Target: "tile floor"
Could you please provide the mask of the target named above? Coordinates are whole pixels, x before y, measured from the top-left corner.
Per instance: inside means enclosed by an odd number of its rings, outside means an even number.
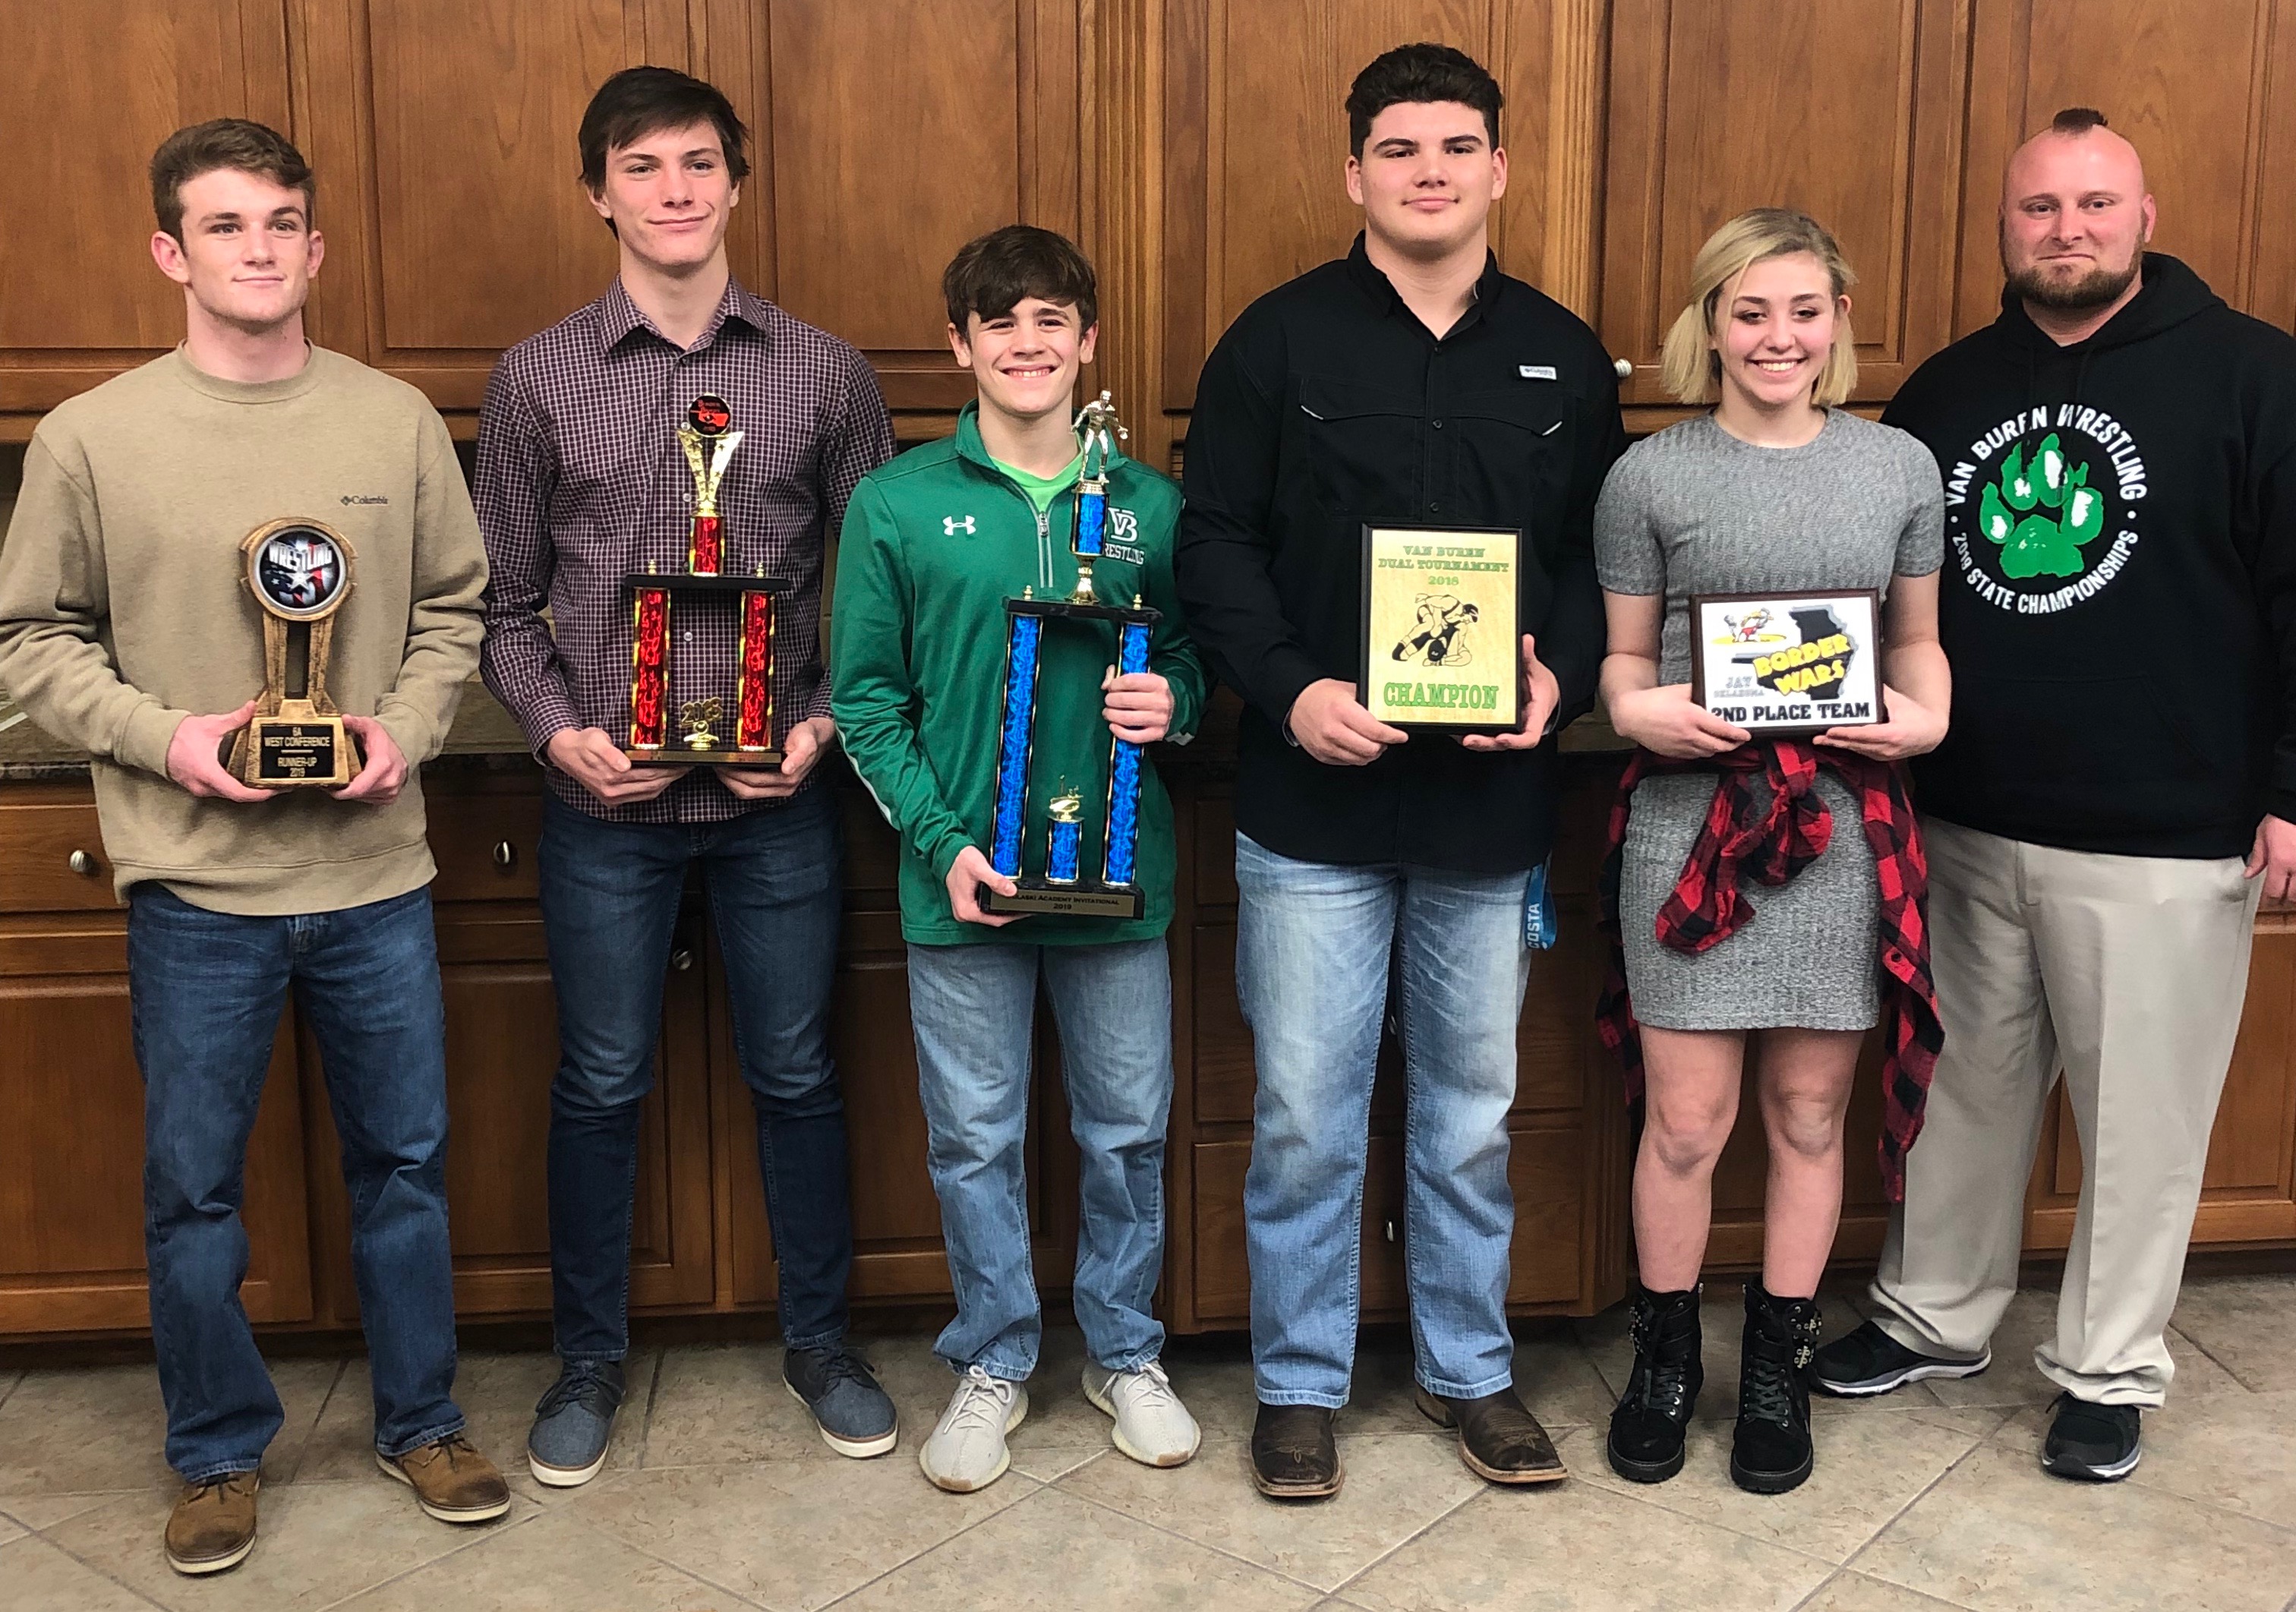
[[[1342,1436],[1349,1483],[1336,1501],[1309,1508],[1264,1501],[1249,1488],[1244,1448],[1253,1407],[1248,1360],[1238,1339],[1179,1340],[1168,1361],[1206,1430],[1201,1455],[1178,1471],[1152,1472],[1115,1455],[1076,1384],[1081,1353],[1072,1328],[1054,1330],[1008,1478],[970,1498],[932,1492],[914,1462],[947,1385],[922,1334],[865,1339],[904,1417],[900,1451],[879,1462],[848,1462],[824,1449],[780,1386],[772,1345],[673,1345],[633,1357],[631,1397],[609,1470],[580,1492],[543,1492],[515,1468],[511,1516],[468,1532],[429,1522],[369,1462],[364,1362],[292,1359],[275,1365],[289,1421],[266,1461],[261,1541],[242,1569],[210,1580],[177,1578],[162,1563],[158,1536],[174,1491],[159,1457],[160,1406],[149,1367],[0,1370],[0,1607],[12,1612],[108,1612],[111,1608],[511,1608],[521,1612],[726,1612],[750,1608],[1216,1608],[1396,1612],[1472,1608],[1908,1612],[2056,1608],[2296,1610],[2296,1277],[2196,1279],[2187,1286],[2171,1337],[2179,1369],[2171,1407],[2147,1420],[2145,1460],[2127,1484],[2092,1489],[2046,1478],[2034,1460],[2048,1388],[2028,1364],[2054,1295],[2021,1295],[1985,1376],[1857,1405],[1819,1401],[1819,1474],[1793,1495],[1765,1500],[1735,1491],[1725,1472],[1736,1369],[1736,1293],[1718,1293],[1708,1313],[1710,1386],[1685,1474],[1657,1488],[1620,1483],[1602,1460],[1601,1427],[1628,1355],[1621,1317],[1522,1327],[1516,1378],[1573,1467],[1568,1484],[1507,1493],[1476,1481],[1411,1404],[1406,1345],[1392,1331],[1367,1338]],[[470,1353],[459,1390],[481,1445],[508,1461],[552,1367],[544,1354]],[[1829,1296],[1830,1331],[1855,1324],[1855,1293]]]

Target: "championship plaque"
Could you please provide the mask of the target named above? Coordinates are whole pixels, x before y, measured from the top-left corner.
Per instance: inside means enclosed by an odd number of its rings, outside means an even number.
[[[1111,736],[1103,810],[1102,858],[1097,877],[1086,876],[1081,858],[1086,794],[1062,777],[1039,826],[1028,821],[1041,653],[1046,633],[1080,621],[1107,621],[1115,625],[1119,673],[1147,671],[1152,633],[1161,614],[1135,596],[1129,607],[1101,602],[1094,589],[1093,563],[1103,553],[1109,476],[1118,438],[1126,435],[1105,391],[1078,414],[1085,461],[1077,488],[1070,545],[1078,564],[1078,586],[1067,599],[1037,599],[1032,588],[1006,602],[1007,652],[989,859],[997,872],[1015,881],[1018,892],[1009,897],[981,885],[977,897],[982,910],[997,914],[1051,913],[1137,919],[1144,910],[1144,897],[1135,883],[1143,761],[1142,746]]]
[[[1364,527],[1363,628],[1358,697],[1374,719],[1398,728],[1463,734],[1514,732],[1523,722],[1519,579],[1521,532],[1506,529],[1367,524]]]
[[[693,399],[676,432],[694,489],[685,571],[632,572],[624,579],[632,597],[632,679],[629,738],[623,753],[635,764],[777,767],[783,753],[776,739],[772,687],[775,595],[791,588],[787,580],[766,575],[761,564],[747,576],[728,572],[726,534],[719,510],[719,487],[744,432],[730,430],[733,414],[723,399],[706,393]],[[672,617],[676,599],[685,598],[690,610],[712,595],[735,612],[737,649],[730,694],[688,700],[678,706],[673,732],[670,708]]]
[[[1880,596],[1869,589],[1693,596],[1689,605],[1693,650],[1692,698],[1707,711],[1759,736],[1786,736],[1876,723],[1886,719],[1881,690]]]
[[[326,686],[334,616],[351,593],[353,553],[346,539],[319,522],[290,516],[258,526],[242,542],[247,585],[264,612],[264,684],[252,720],[235,738],[228,768],[251,786],[267,788],[346,785],[360,769],[360,761]],[[301,676],[291,682],[290,652],[299,631],[303,645]]]

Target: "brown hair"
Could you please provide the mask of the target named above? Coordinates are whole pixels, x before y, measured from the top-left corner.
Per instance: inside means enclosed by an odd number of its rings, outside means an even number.
[[[728,176],[738,184],[750,172],[745,149],[748,130],[724,94],[714,86],[681,71],[659,66],[638,66],[619,70],[603,80],[586,107],[578,135],[583,183],[594,195],[603,191],[610,152],[631,145],[646,136],[709,122],[717,129]]]
[[[1077,308],[1079,332],[1091,329],[1097,320],[1095,273],[1088,259],[1065,236],[1046,228],[1015,224],[982,234],[962,247],[943,273],[942,286],[950,325],[962,335],[968,331],[968,315],[978,315],[985,320],[1008,315],[1022,300],[1031,297]]]
[[[2108,127],[2107,119],[2102,111],[2087,107],[2072,107],[2059,111],[2053,119],[2050,127],[2052,132],[2062,135],[2079,136],[2095,128]]]
[[[154,212],[160,228],[181,243],[184,210],[182,186],[211,170],[226,169],[259,176],[283,188],[299,190],[303,193],[306,228],[312,226],[316,190],[311,169],[296,147],[283,136],[264,124],[226,117],[180,128],[161,144],[152,159],[150,172]]]

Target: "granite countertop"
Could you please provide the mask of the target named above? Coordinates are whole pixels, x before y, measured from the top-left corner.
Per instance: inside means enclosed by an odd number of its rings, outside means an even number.
[[[0,783],[82,779],[89,768],[85,753],[36,728],[5,696],[0,694]],[[500,765],[527,764],[528,750],[521,729],[474,677],[467,687],[440,758],[431,767],[456,759],[492,758]],[[1232,699],[1217,699],[1208,714],[1198,744],[1159,753],[1167,769],[1217,775],[1233,770],[1234,719],[1240,709]],[[1562,735],[1562,748],[1566,753],[1615,752],[1628,748],[1599,710],[1572,724]]]

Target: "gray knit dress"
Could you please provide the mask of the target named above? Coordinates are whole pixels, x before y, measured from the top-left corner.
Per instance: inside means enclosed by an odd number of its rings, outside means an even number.
[[[1690,681],[1689,598],[1694,595],[1813,589],[1888,589],[1894,575],[1927,576],[1942,566],[1942,488],[1933,456],[1909,434],[1833,409],[1817,437],[1798,448],[1759,448],[1731,436],[1704,415],[1672,426],[1635,445],[1611,472],[1595,512],[1595,543],[1601,585],[1611,593],[1666,596],[1660,679],[1664,686]],[[1728,938],[1694,958],[1662,946],[1655,937],[1656,914],[1678,881],[1718,780],[1711,771],[1649,777],[1636,786],[1624,848],[1620,902],[1626,971],[1636,1017],[1644,1024],[1678,1030],[1735,1030],[1775,1027],[1865,1030],[1879,1019],[1878,885],[1856,797],[1829,771],[1820,771],[1816,788],[1833,817],[1829,849],[1781,888],[1742,883],[1756,917]]]

